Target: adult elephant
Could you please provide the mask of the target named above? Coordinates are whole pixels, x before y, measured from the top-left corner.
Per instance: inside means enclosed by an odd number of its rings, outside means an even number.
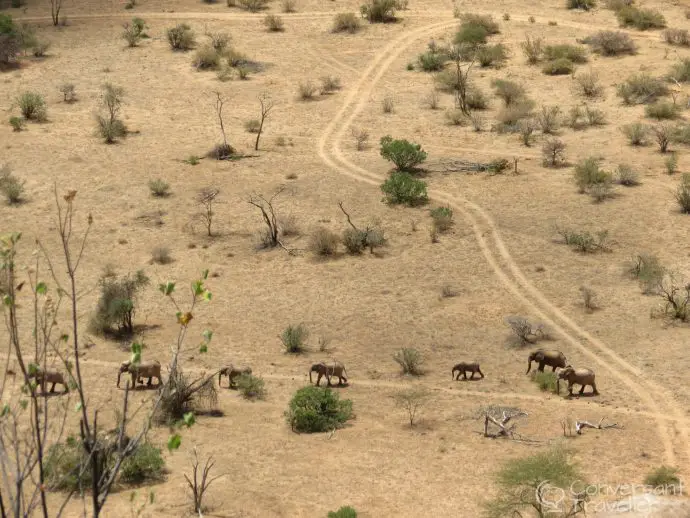
[[[134,365],[131,361],[122,362],[119,369],[117,381],[117,387],[120,387],[120,380],[122,373],[129,372],[131,375],[131,388],[134,389],[137,382],[143,384],[142,378],[148,378],[147,386],[151,386],[153,378],[157,378],[159,387],[162,383],[161,372],[161,364],[156,360],[143,362]]]
[[[564,354],[557,350],[538,349],[531,352],[528,358],[528,368],[526,374],[529,374],[533,360],[538,363],[538,371],[543,373],[545,365],[551,366],[554,373],[557,368],[565,368],[567,364],[567,360]]]
[[[325,376],[327,380],[327,385],[331,387],[331,378],[337,376],[338,378],[338,385],[342,385],[343,381],[347,383],[345,366],[341,363],[337,361],[328,364],[323,362],[312,365],[309,373],[310,383],[312,383],[312,373],[314,372],[318,373],[316,384],[318,387],[322,377]]]
[[[575,368],[569,365],[559,372],[557,380],[557,392],[560,392],[560,380],[562,379],[568,381],[568,391],[570,396],[572,396],[572,389],[574,384],[578,384],[582,387],[579,392],[581,396],[584,392],[585,386],[590,385],[593,390],[592,395],[599,395],[595,381],[595,372],[588,368]]]

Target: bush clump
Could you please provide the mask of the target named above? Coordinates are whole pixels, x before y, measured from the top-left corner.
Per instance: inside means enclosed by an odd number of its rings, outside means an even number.
[[[649,135],[649,127],[642,123],[637,122],[635,123],[627,124],[621,127],[621,130],[632,146],[644,146],[647,142],[647,138]]]
[[[389,134],[380,139],[380,153],[383,158],[391,162],[395,165],[397,171],[413,171],[426,160],[427,154],[420,145],[403,139],[393,139]]]
[[[682,486],[681,485],[681,481],[678,474],[679,469],[663,465],[658,468],[654,469],[650,474],[646,476],[644,481],[646,485],[656,488],[661,488],[668,489]]]
[[[566,9],[578,9],[588,11],[592,9],[596,6],[596,0],[566,0]]]
[[[537,64],[542,60],[544,51],[543,44],[543,39],[539,37],[532,37],[527,35],[524,42],[521,43],[521,48],[527,59],[528,64],[533,65]]]
[[[371,23],[390,23],[396,21],[395,13],[397,6],[396,0],[370,0],[366,3],[360,6],[361,15]]]
[[[381,189],[385,196],[383,200],[390,205],[403,204],[410,206],[416,206],[425,204],[428,200],[427,189],[426,183],[421,180],[415,178],[407,172],[402,172],[398,171],[391,174],[389,178],[381,185]]]
[[[306,326],[302,323],[295,325],[290,325],[284,329],[280,336],[280,339],[287,353],[303,353],[306,349],[306,341],[309,335],[309,332]]]
[[[191,64],[198,70],[215,70],[221,65],[221,55],[210,45],[204,45],[196,51]]]
[[[132,455],[126,458],[121,465],[120,480],[125,483],[130,484],[140,484],[146,481],[161,480],[165,467],[165,462],[161,455],[161,450],[148,443],[144,443],[137,448]]]
[[[629,187],[635,186],[640,184],[639,175],[637,171],[630,166],[626,164],[619,164],[616,171],[616,182],[620,185],[624,186]]]
[[[23,92],[16,100],[18,106],[23,117],[27,120],[36,121],[40,122],[45,120],[47,116],[46,104],[42,95],[35,92]]]
[[[170,374],[167,381],[162,387],[160,403],[152,419],[158,424],[170,426],[181,421],[187,413],[214,409],[217,404],[217,387],[214,382],[215,375],[207,376],[203,374],[192,380],[178,368]]]
[[[573,62],[567,59],[563,58],[558,59],[546,62],[542,68],[543,73],[549,75],[568,75],[572,74],[574,70],[574,66]]]
[[[586,38],[584,42],[591,46],[592,51],[603,56],[633,55],[637,53],[637,47],[631,37],[626,33],[619,31],[600,31]]]
[[[393,359],[401,367],[402,374],[407,375],[413,375],[417,376],[423,374],[422,367],[421,367],[424,362],[424,359],[422,355],[417,349],[411,348],[402,348],[394,354]]]
[[[517,103],[524,99],[526,95],[524,87],[513,81],[500,79],[496,79],[491,82],[495,90],[495,95],[504,101],[505,106],[509,106]]]
[[[330,511],[327,516],[327,518],[357,518],[357,512],[353,507],[349,506],[344,506],[335,511]]]
[[[447,59],[446,54],[431,49],[418,56],[418,65],[421,70],[427,72],[436,72],[442,70]]]
[[[684,46],[690,46],[690,32],[686,29],[682,29],[668,28],[663,33],[663,37],[665,42],[671,45]]]
[[[10,15],[0,14],[0,64],[7,65],[15,62],[19,53],[23,46],[23,40],[20,28],[16,26]]]
[[[280,32],[284,31],[284,24],[282,18],[276,15],[269,14],[263,19],[264,24],[269,32]]]
[[[628,5],[617,10],[616,15],[622,27],[633,27],[639,30],[658,29],[666,27],[666,21],[664,17],[659,11],[652,9],[639,8],[632,5]]]
[[[579,45],[563,44],[558,44],[554,45],[548,45],[544,47],[544,59],[548,61],[559,60],[564,59],[572,62],[573,63],[584,63],[588,60],[585,48]]]
[[[264,9],[268,6],[268,0],[236,0],[239,7],[243,9],[253,13],[258,12]]]
[[[240,393],[244,398],[252,400],[257,399],[263,399],[266,394],[265,384],[262,378],[254,376],[251,374],[244,373],[234,379]]]
[[[177,51],[187,51],[192,49],[196,42],[195,33],[187,23],[181,23],[173,27],[167,29],[166,34],[168,42],[172,50]]]
[[[8,204],[13,205],[21,203],[23,201],[24,183],[11,173],[9,166],[3,166],[0,170],[0,192],[5,198]]]
[[[136,312],[136,304],[138,295],[149,283],[149,279],[141,269],[133,275],[129,274],[119,278],[111,273],[102,276],[99,283],[101,293],[97,305],[95,313],[90,321],[90,328],[92,332],[108,334],[113,333],[117,335],[131,335],[134,331],[134,320]]]
[[[285,415],[292,430],[301,433],[318,433],[330,431],[340,428],[353,417],[351,400],[340,400],[338,393],[328,388],[323,388],[312,386],[300,388],[293,396]]]
[[[660,284],[667,272],[665,267],[661,263],[657,257],[651,254],[645,253],[640,253],[635,256],[629,266],[628,271],[629,275],[634,279],[638,280],[643,293],[648,294],[654,293]]]
[[[556,373],[552,372],[548,372],[532,372],[532,380],[534,381],[541,391],[548,392],[556,393],[557,389],[557,377]]]
[[[485,45],[480,47],[475,54],[475,58],[479,62],[480,66],[484,68],[492,66],[500,66],[505,62],[508,57],[507,47],[500,43],[493,45]]]
[[[345,32],[352,34],[356,33],[360,29],[361,25],[359,20],[354,13],[337,13],[334,18],[332,32],[336,33]]]
[[[617,90],[617,95],[622,98],[623,102],[628,105],[635,104],[646,104],[655,102],[660,97],[667,95],[669,91],[668,87],[661,79],[653,77],[647,74],[642,73],[629,76],[625,82],[618,85]]]
[[[685,58],[680,61],[674,64],[669,74],[669,78],[676,81],[681,83],[685,83],[690,82],[690,58]]]
[[[311,235],[308,245],[309,250],[318,256],[325,257],[332,256],[336,254],[338,248],[339,238],[335,233],[324,227],[317,227]]]
[[[690,173],[684,173],[681,178],[681,181],[677,189],[676,194],[676,199],[680,207],[682,213],[686,214],[690,214]]]
[[[672,102],[659,100],[654,103],[650,104],[645,107],[645,116],[659,120],[669,120],[677,118],[680,114],[680,110],[678,106]]]
[[[576,164],[574,171],[574,179],[580,193],[586,193],[593,186],[600,184],[612,184],[612,175],[608,172],[603,170],[599,167],[599,163],[597,159],[593,157],[589,157]]]
[[[437,232],[442,233],[448,230],[452,227],[453,223],[453,210],[449,207],[438,207],[431,210],[430,214],[432,218],[434,228]]]

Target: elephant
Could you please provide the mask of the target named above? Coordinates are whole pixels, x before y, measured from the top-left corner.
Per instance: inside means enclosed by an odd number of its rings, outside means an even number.
[[[236,367],[232,365],[222,368],[219,372],[218,377],[219,387],[221,384],[221,379],[223,375],[227,376],[229,383],[228,388],[235,388],[235,378],[243,374],[252,374],[252,369],[249,367]]]
[[[481,370],[479,363],[475,362],[460,362],[453,367],[452,372],[452,379],[459,380],[461,372],[463,376],[463,379],[468,380],[466,373],[470,372],[472,373],[469,379],[474,379],[475,372],[480,374],[481,378],[479,379],[484,379],[484,375]],[[457,377],[455,374],[457,370]]]
[[[345,366],[341,362],[335,361],[330,364],[323,362],[312,365],[309,373],[310,383],[312,383],[312,372],[317,372],[318,374],[316,382],[316,386],[319,386],[321,378],[325,376],[327,380],[327,386],[331,386],[331,377],[336,376],[339,378],[338,385],[342,385],[344,380],[345,384],[347,382]]]
[[[156,360],[144,362],[134,364],[130,361],[122,362],[119,369],[117,382],[117,386],[119,389],[121,374],[125,372],[130,372],[132,380],[131,387],[134,390],[137,382],[144,384],[142,378],[148,378],[147,386],[151,386],[153,377],[158,380],[158,385],[162,385],[161,370],[161,364]]]
[[[566,368],[567,362],[565,355],[561,352],[557,350],[546,350],[540,348],[530,353],[528,360],[528,368],[526,374],[530,372],[532,362],[534,361],[538,362],[538,371],[543,373],[545,364],[554,368],[551,372],[555,372],[556,368]]]
[[[56,384],[59,383],[63,385],[65,394],[70,391],[61,372],[47,370],[44,371],[38,367],[34,373],[29,375],[30,378],[35,378],[43,393],[46,393],[46,383],[52,383],[50,393],[54,393]]]
[[[578,394],[582,395],[586,385],[591,385],[593,390],[592,395],[598,395],[599,393],[596,387],[595,378],[595,374],[590,368],[574,368],[570,365],[567,365],[563,370],[558,373],[557,384],[557,392],[560,393],[560,380],[563,379],[568,381],[568,387],[569,395],[572,396],[572,388],[574,384],[578,384],[582,386]]]

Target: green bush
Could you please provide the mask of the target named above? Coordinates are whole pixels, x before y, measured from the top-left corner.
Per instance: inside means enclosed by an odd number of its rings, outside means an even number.
[[[45,121],[47,114],[45,100],[41,94],[34,92],[23,92],[16,100],[18,106],[24,118],[28,120],[39,121]]]
[[[415,375],[417,376],[422,374],[423,372],[421,367],[424,362],[424,359],[422,355],[417,349],[411,348],[402,348],[394,354],[393,359],[400,367],[403,374]]]
[[[628,5],[621,8],[615,13],[621,26],[626,27],[634,27],[640,30],[657,29],[666,27],[666,21],[663,15],[658,10],[639,8],[632,5]]]
[[[127,129],[124,123],[118,119],[113,119],[99,115],[96,116],[97,128],[96,132],[99,136],[104,139],[106,143],[113,143],[119,138],[127,136]]]
[[[356,33],[360,28],[360,22],[354,13],[339,13],[335,15],[333,25],[332,32],[337,33],[342,32],[346,32],[352,34]]]
[[[328,388],[323,388],[312,386],[307,386],[298,390],[291,399],[286,415],[287,420],[292,430],[302,433],[317,433],[329,431],[340,428],[353,417],[351,400],[340,400],[338,393]]]
[[[607,230],[598,231],[594,235],[588,231],[580,231],[568,229],[562,229],[556,228],[557,233],[563,238],[563,242],[577,251],[584,253],[593,253],[601,251],[604,252],[610,251],[610,238]]]
[[[418,56],[418,62],[420,69],[426,72],[434,72],[442,70],[447,59],[447,57],[443,53],[430,50],[423,53]]]
[[[465,100],[468,108],[472,110],[484,110],[488,108],[488,100],[483,92],[476,87],[470,86],[466,94],[466,98]]]
[[[157,480],[161,479],[164,471],[165,463],[161,455],[161,450],[148,443],[144,443],[137,448],[132,455],[126,458],[121,465],[120,480],[125,483],[130,484],[140,484],[146,481]]]
[[[7,65],[15,61],[19,52],[22,49],[23,43],[19,28],[15,24],[10,15],[0,14],[0,63]]]
[[[9,166],[3,166],[0,170],[0,191],[6,199],[8,204],[17,204],[22,202],[24,190],[24,183],[11,173]]]
[[[683,173],[680,184],[676,192],[676,199],[680,207],[682,213],[686,214],[690,214],[690,173]]]
[[[499,24],[495,21],[491,15],[480,15],[469,13],[464,13],[459,16],[463,25],[481,26],[485,30],[488,35],[494,35],[500,33]]]
[[[451,228],[453,221],[453,210],[449,207],[438,207],[430,211],[433,222],[434,228],[440,233],[444,232]]]
[[[612,181],[612,176],[610,173],[600,169],[597,158],[590,157],[577,163],[574,170],[574,179],[580,193],[586,193],[591,186],[598,184],[610,184]]]
[[[494,45],[484,45],[479,48],[476,53],[476,58],[481,67],[498,66],[502,65],[508,57],[508,53],[505,45],[499,43]]]
[[[574,66],[573,62],[565,58],[560,58],[555,60],[546,62],[542,68],[543,73],[549,75],[567,75],[572,74],[574,70]]]
[[[503,100],[506,106],[517,103],[525,98],[526,94],[525,89],[520,85],[510,80],[496,79],[491,82],[495,90],[495,95]]]
[[[566,0],[566,5],[567,9],[579,9],[588,11],[596,6],[595,0]]]
[[[369,0],[369,2],[361,6],[360,9],[361,14],[371,23],[388,23],[396,21],[395,13],[397,6],[396,0]]]
[[[638,280],[643,293],[650,294],[655,291],[663,279],[667,272],[665,267],[661,263],[657,257],[651,254],[642,253],[636,255],[629,266],[628,271],[629,275],[634,279]]]
[[[296,325],[290,325],[284,330],[280,336],[280,339],[287,353],[301,353],[306,350],[306,346],[305,342],[309,335],[309,331],[303,323]]]
[[[181,23],[172,28],[168,28],[166,34],[168,42],[172,50],[179,51],[187,51],[193,48],[196,42],[195,33],[187,23]]]
[[[22,131],[25,127],[25,120],[19,117],[13,116],[14,117],[10,117],[9,122],[13,129],[13,131],[18,132]]]
[[[592,51],[603,56],[634,55],[637,51],[637,47],[631,37],[626,33],[619,31],[600,31],[585,39],[585,43],[591,46]]]
[[[254,376],[251,374],[244,373],[234,379],[240,394],[246,399],[263,399],[266,394],[265,384],[262,378]]]
[[[327,518],[357,518],[357,512],[353,507],[349,506],[344,506],[335,511],[329,512]]]
[[[426,183],[420,180],[415,178],[407,172],[395,172],[381,185],[381,189],[385,196],[383,201],[391,205],[398,204],[405,204],[409,206],[415,206],[425,204],[428,200]]]
[[[677,118],[680,113],[679,107],[673,103],[668,101],[656,101],[655,103],[647,105],[645,108],[645,116],[659,120],[668,120]]]
[[[640,184],[639,175],[635,169],[630,166],[626,164],[619,164],[616,171],[616,182],[623,186],[630,187],[635,186]]]
[[[130,335],[134,330],[134,320],[136,312],[137,295],[149,284],[149,279],[141,269],[133,275],[129,274],[120,278],[112,275],[104,275],[99,282],[101,292],[95,312],[90,323],[91,332],[123,334]]]
[[[381,148],[380,153],[383,158],[392,162],[398,171],[413,171],[418,166],[426,160],[427,154],[421,147],[421,145],[410,142],[404,139],[393,139],[389,134],[380,139]]]
[[[152,195],[156,197],[167,197],[170,193],[169,191],[170,187],[168,183],[160,179],[157,179],[149,181],[148,186],[150,190]]]
[[[679,62],[674,64],[669,74],[669,78],[676,81],[683,83],[690,82],[690,58],[684,58]]]
[[[629,76],[625,82],[618,85],[617,90],[618,96],[622,98],[625,104],[646,104],[655,102],[660,97],[667,95],[669,91],[668,87],[661,79],[653,77],[647,74],[642,73]]]
[[[622,132],[633,146],[641,146],[646,144],[649,133],[649,127],[642,123],[637,122],[625,125],[620,128]]]
[[[482,44],[486,43],[489,33],[486,28],[481,25],[479,25],[468,23],[463,23],[456,34],[454,41],[457,44],[464,44],[475,47]]]
[[[547,392],[551,392],[556,393],[557,385],[557,374],[553,372],[534,372],[532,375],[532,380],[536,383],[540,390]]]
[[[554,45],[548,45],[544,47],[544,59],[549,61],[556,60],[565,59],[575,63],[584,63],[588,61],[586,50],[585,48],[579,45],[563,44],[558,44]]]
[[[671,486],[676,487],[681,485],[681,481],[678,475],[679,469],[663,465],[654,470],[648,475],[645,478],[644,483],[655,488],[663,487],[667,489]]]
[[[240,8],[244,9],[250,12],[258,12],[264,9],[268,6],[269,0],[237,0],[237,4],[238,4]]]

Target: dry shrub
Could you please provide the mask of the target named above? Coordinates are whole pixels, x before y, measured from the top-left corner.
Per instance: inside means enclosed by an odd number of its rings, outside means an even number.
[[[166,34],[171,49],[177,51],[186,51],[192,49],[196,42],[195,34],[189,25],[185,23],[180,23],[174,27],[167,29]]]
[[[682,29],[668,28],[663,33],[663,37],[665,42],[672,45],[683,46],[690,46],[690,32],[686,29]]]
[[[311,100],[314,98],[318,90],[318,88],[312,81],[308,80],[307,81],[299,83],[298,88],[298,94],[300,99],[304,101]]]
[[[12,174],[9,166],[5,165],[0,170],[0,191],[5,197],[8,204],[12,205],[21,203],[23,200],[24,182],[19,180],[17,177]]]
[[[524,87],[513,81],[500,79],[496,79],[491,82],[495,90],[495,95],[503,100],[506,106],[517,103],[521,100],[525,98],[526,93]]]
[[[335,76],[323,76],[321,79],[321,87],[320,91],[322,95],[329,94],[341,89],[341,82],[339,77]]]
[[[284,31],[284,25],[283,21],[279,16],[270,14],[264,18],[263,22],[269,32],[280,32]]]
[[[527,35],[524,42],[521,43],[521,48],[526,57],[529,64],[533,65],[538,63],[542,60],[544,51],[543,44],[543,39],[539,37],[532,37]]]
[[[603,90],[599,82],[598,76],[595,72],[591,71],[579,73],[575,78],[576,83],[580,94],[588,98],[594,98],[600,96]]]
[[[465,114],[459,109],[455,108],[452,108],[445,111],[445,117],[449,125],[460,126],[465,125],[467,121]]]
[[[565,164],[565,144],[559,139],[552,138],[545,142],[542,149],[543,158],[543,162],[546,167],[551,167],[553,168],[561,166]]]
[[[637,122],[622,126],[621,130],[628,140],[631,145],[636,146],[642,146],[646,144],[649,133],[649,127],[642,123]]]
[[[36,92],[27,91],[17,97],[16,102],[20,110],[23,117],[27,120],[42,122],[46,120],[47,114],[46,104],[43,96]]]
[[[672,102],[659,100],[654,103],[650,104],[645,107],[645,116],[659,120],[667,120],[676,119],[680,114],[680,108]]]
[[[633,55],[637,53],[637,47],[631,37],[626,33],[619,31],[600,31],[590,36],[583,41],[591,46],[592,52],[605,56]]]
[[[283,0],[282,6],[284,14],[285,13],[293,13],[297,11],[296,7],[296,3],[295,0]]]
[[[371,0],[360,6],[360,14],[371,23],[390,23],[396,21],[395,12],[397,8],[396,0]]]
[[[574,69],[574,63],[568,59],[564,58],[559,58],[554,60],[546,62],[542,68],[542,73],[549,75],[568,75],[573,73]]]
[[[536,121],[543,134],[552,135],[558,130],[560,123],[560,107],[556,106],[542,106],[542,110],[536,114]]]
[[[214,48],[209,45],[205,45],[197,50],[192,61],[192,65],[199,70],[213,70],[218,68],[221,62],[221,56]]]
[[[669,74],[669,79],[674,80],[678,82],[685,83],[690,82],[690,58],[683,58],[678,62],[673,65],[671,70]]]
[[[170,254],[170,249],[166,247],[162,247],[158,246],[160,247],[155,247],[152,251],[152,255],[151,262],[156,264],[165,265],[171,263],[173,260]]]
[[[666,27],[666,21],[664,17],[658,10],[639,8],[632,5],[624,6],[617,10],[616,15],[621,26],[626,27],[634,27],[639,30],[658,29]]]
[[[169,377],[162,390],[160,403],[153,417],[156,424],[171,425],[180,421],[188,413],[215,409],[217,402],[217,388],[214,382],[215,375],[208,376],[204,375],[192,380],[177,368]]]
[[[595,157],[590,157],[581,161],[575,166],[574,173],[574,179],[580,193],[589,193],[591,188],[600,185],[610,185],[612,182],[612,176],[609,172],[605,171],[599,167],[599,162]]]
[[[352,34],[356,33],[360,29],[361,25],[359,19],[354,13],[337,13],[334,18],[332,32],[337,33],[342,32],[346,32]]]
[[[499,128],[497,129],[501,132],[513,132],[517,130],[517,126],[520,121],[531,116],[533,111],[534,103],[526,98],[521,101],[504,107],[498,112],[496,117],[499,123]]]
[[[624,83],[618,85],[617,90],[618,96],[622,98],[625,104],[645,104],[654,102],[660,97],[667,95],[669,91],[667,84],[661,79],[653,77],[644,73],[640,73],[628,77]]]
[[[548,61],[560,60],[564,59],[574,63],[583,63],[587,62],[587,56],[586,49],[580,45],[562,44],[556,44],[552,45],[548,45],[544,47],[544,59]]]
[[[475,59],[479,62],[480,66],[485,68],[492,66],[501,67],[508,57],[507,47],[500,43],[493,45],[486,45],[479,48],[475,54]]]
[[[324,227],[318,227],[311,235],[308,246],[309,250],[318,256],[332,256],[336,254],[339,242],[340,241],[339,236],[328,229]]]
[[[628,187],[635,186],[640,184],[639,177],[639,173],[630,166],[626,164],[619,164],[616,171],[616,182],[620,185]]]
[[[264,9],[268,6],[269,0],[237,0],[237,4],[238,4],[240,8],[244,9],[250,12],[258,12]]]
[[[411,348],[402,348],[394,354],[393,358],[396,363],[398,363],[401,368],[402,374],[418,376],[423,374],[422,365],[424,363],[424,359],[421,353],[417,349]]]

